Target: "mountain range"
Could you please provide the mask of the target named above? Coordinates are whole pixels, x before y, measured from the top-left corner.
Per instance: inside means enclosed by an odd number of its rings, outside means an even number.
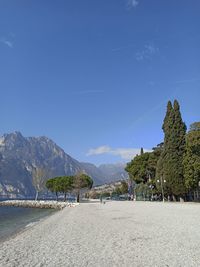
[[[105,164],[98,167],[93,164],[80,162],[70,156],[52,140],[46,137],[25,137],[19,132],[13,132],[15,133],[5,134],[0,138],[0,197],[19,197],[32,196],[36,193],[32,181],[33,177],[33,173],[36,168],[42,168],[47,169],[50,177],[69,175],[73,175],[79,172],[84,172],[93,178],[94,185],[99,185],[122,179],[126,179],[128,176],[124,170],[125,164]]]

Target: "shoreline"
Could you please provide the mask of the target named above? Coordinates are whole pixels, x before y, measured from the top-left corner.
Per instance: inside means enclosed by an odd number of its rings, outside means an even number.
[[[0,207],[2,220],[0,222],[0,244],[13,238],[25,231],[29,230],[31,228],[51,216],[67,207],[74,207],[78,205],[78,203],[67,203],[52,201],[41,201],[19,200],[8,200],[6,201],[0,201]]]
[[[14,237],[22,232],[27,230],[39,223],[45,219],[60,211],[59,209],[45,209],[33,208],[29,208],[10,206],[1,206],[0,209],[0,244]]]
[[[150,267],[157,266],[164,267],[168,265],[172,267],[183,266],[188,266],[195,267],[199,266],[200,256],[200,235],[197,222],[200,217],[199,205],[163,205],[163,203],[137,202],[114,202],[110,201],[103,205],[99,203],[84,203],[75,209],[64,209],[39,221],[31,227],[29,227],[1,244],[0,257],[0,265],[5,267],[24,266],[64,267],[71,266],[94,266],[103,267],[114,266],[118,267],[125,266],[133,266]]]
[[[60,202],[56,201],[38,200],[37,201],[33,200],[7,200],[5,201],[1,201],[0,203],[0,207],[16,207],[31,208],[48,209],[56,209],[61,210],[67,207],[74,207],[80,204],[78,203]]]

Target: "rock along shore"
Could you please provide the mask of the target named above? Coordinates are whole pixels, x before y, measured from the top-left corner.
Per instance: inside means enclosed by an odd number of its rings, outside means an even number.
[[[33,208],[50,209],[57,209],[61,210],[66,207],[74,207],[80,204],[76,203],[61,202],[53,201],[43,201],[25,200],[7,200],[5,201],[0,202],[0,206],[7,206],[16,207]]]

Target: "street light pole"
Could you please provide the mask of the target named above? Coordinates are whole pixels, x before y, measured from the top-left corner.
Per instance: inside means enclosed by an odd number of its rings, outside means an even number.
[[[165,202],[164,195],[163,181],[163,176],[161,176],[161,186],[162,194],[163,202]]]
[[[165,184],[166,180],[163,180],[163,175],[162,175],[160,180],[157,180],[157,182],[161,182],[161,189],[163,202],[165,202],[164,195],[164,190],[163,181]]]

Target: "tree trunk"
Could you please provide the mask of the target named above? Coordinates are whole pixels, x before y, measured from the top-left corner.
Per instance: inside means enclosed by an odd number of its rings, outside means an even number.
[[[40,192],[36,191],[35,201],[39,200],[38,199],[38,193]]]
[[[197,192],[196,196],[197,194],[197,201],[199,201],[199,190],[197,188],[196,194]]]
[[[172,198],[174,202],[176,202],[176,198],[173,194],[172,197]]]
[[[66,193],[64,193],[64,202],[66,202]]]
[[[77,195],[77,201],[79,204],[80,200],[80,192],[78,192]]]
[[[197,201],[196,192],[196,191],[193,192],[194,196],[194,201],[196,202]]]

